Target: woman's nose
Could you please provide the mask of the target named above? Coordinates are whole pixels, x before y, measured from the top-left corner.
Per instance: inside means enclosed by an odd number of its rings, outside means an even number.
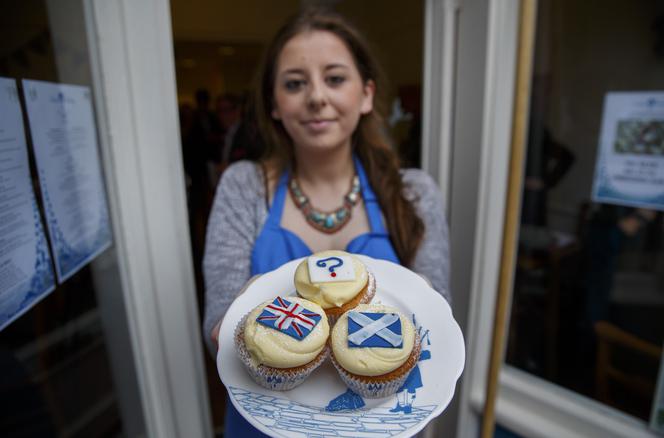
[[[314,110],[318,110],[326,105],[327,101],[326,91],[324,85],[321,81],[316,80],[310,82],[310,85],[308,97],[308,105],[310,109]]]

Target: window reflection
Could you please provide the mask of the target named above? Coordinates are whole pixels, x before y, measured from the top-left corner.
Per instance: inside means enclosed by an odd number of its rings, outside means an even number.
[[[507,363],[645,420],[649,422],[664,337],[664,231],[662,214],[658,210],[592,202],[591,197],[605,94],[614,91],[664,91],[664,55],[662,51],[664,6],[661,2],[590,1],[586,2],[544,0],[539,3],[538,19],[527,155],[525,169],[519,242],[507,355]]]

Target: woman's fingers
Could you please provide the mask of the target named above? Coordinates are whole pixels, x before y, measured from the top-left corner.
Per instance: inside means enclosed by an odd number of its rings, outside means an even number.
[[[223,321],[223,316],[222,319],[216,324],[212,330],[211,335],[210,333],[211,338],[218,348],[218,341],[220,328]],[[248,280],[238,294],[238,296],[245,292],[249,285],[253,283],[260,275],[259,273]]]

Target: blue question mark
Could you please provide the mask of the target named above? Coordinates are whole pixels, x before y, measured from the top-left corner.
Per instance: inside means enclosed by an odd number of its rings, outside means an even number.
[[[336,268],[343,265],[343,260],[338,257],[330,257],[323,259],[316,262],[317,267],[327,267],[327,262],[332,261],[334,261],[338,263],[334,265],[329,267],[328,269],[330,272],[332,277],[336,277],[336,273],[334,272],[335,268]]]

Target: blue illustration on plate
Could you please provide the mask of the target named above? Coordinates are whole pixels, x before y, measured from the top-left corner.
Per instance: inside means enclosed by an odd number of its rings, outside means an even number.
[[[346,392],[335,398],[329,402],[325,409],[328,412],[335,412],[345,410],[352,410],[361,408],[365,406],[365,402],[361,396],[350,389],[349,388]]]
[[[419,365],[416,365],[409,375],[404,383],[395,396],[396,398],[396,406],[389,412],[396,413],[411,414],[413,411],[413,403],[416,397],[417,389],[423,387],[423,384]],[[350,390],[332,399],[325,409],[330,412],[353,409],[364,406],[365,402],[360,395]],[[428,348],[431,344],[429,330],[418,325],[414,313],[412,317],[413,324],[417,329],[417,334],[420,338],[422,348],[418,362],[431,359],[431,353]]]
[[[397,392],[397,404],[390,412],[402,412],[409,415],[412,411],[412,406],[416,396],[417,389],[423,387],[419,363],[411,372],[402,386]],[[422,326],[418,327],[414,314],[413,316],[413,322],[415,326],[422,345],[422,348],[418,362],[430,359],[431,355],[430,349],[425,348],[431,346],[429,330],[424,330]]]
[[[413,407],[410,415],[406,416],[402,414],[390,412],[390,408],[364,408],[351,411],[335,412],[326,411],[326,408],[305,405],[285,398],[257,393],[231,386],[229,388],[231,395],[253,419],[268,427],[275,434],[285,437],[299,437],[316,438],[324,436],[349,437],[359,436],[380,438],[400,434],[415,426],[427,418],[436,407],[435,405]]]

